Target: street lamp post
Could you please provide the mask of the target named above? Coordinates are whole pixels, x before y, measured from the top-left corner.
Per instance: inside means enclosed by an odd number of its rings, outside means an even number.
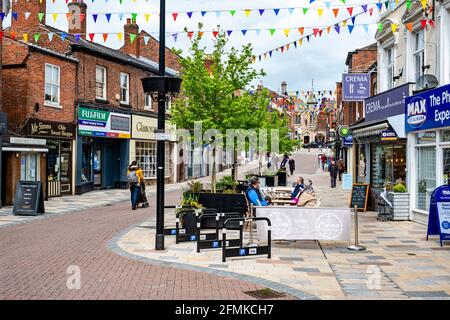
[[[165,71],[165,0],[160,0],[160,26],[159,49],[159,76],[144,78],[142,80],[144,92],[152,94],[153,100],[158,102],[158,127],[156,132],[157,148],[157,167],[156,222],[156,229],[155,250],[164,250],[164,206],[165,200],[164,196],[165,174],[165,143],[168,139],[165,133],[165,117],[167,100],[170,96],[179,92],[181,83],[181,78],[166,76]]]

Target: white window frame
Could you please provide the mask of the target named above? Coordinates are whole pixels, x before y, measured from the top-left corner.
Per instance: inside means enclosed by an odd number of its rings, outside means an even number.
[[[129,104],[130,88],[130,75],[127,73],[121,72],[120,75],[119,83],[120,89],[120,103],[127,104]],[[126,76],[127,78],[126,87],[122,87],[122,76]],[[127,100],[122,99],[122,90],[126,90],[126,95],[125,99]]]
[[[385,48],[386,74],[385,73],[386,82],[385,89],[388,90],[394,88],[395,84],[393,79],[395,75],[395,46],[393,45]],[[390,63],[389,60],[389,53],[391,50],[392,60]],[[389,70],[391,70],[391,77],[389,77]]]
[[[44,76],[44,105],[52,107],[62,108],[61,106],[60,85],[61,71],[59,66],[47,63],[45,63]],[[47,85],[58,88],[57,89],[58,101],[56,102],[49,100],[47,100],[46,95],[46,89]],[[50,81],[47,77],[47,68],[52,68],[51,73],[53,73],[53,69],[55,69],[59,72],[57,74],[58,76],[57,83],[48,82]]]
[[[424,74],[423,69],[425,58],[425,34],[424,30],[419,30],[413,34],[413,40],[412,47],[413,59],[414,81],[415,83],[419,77]],[[418,38],[421,33],[422,37],[422,46],[418,48]],[[419,59],[419,70],[417,70],[417,59]]]
[[[96,89],[95,87],[96,93],[96,99],[105,100],[107,100],[107,71],[106,67],[100,66],[101,65],[96,65]],[[101,83],[98,78],[98,71],[101,70],[102,70],[103,74],[103,85],[102,96],[99,96],[98,93],[97,88],[97,84]]]
[[[153,102],[152,97],[150,93],[144,93],[144,110],[152,111],[154,110],[153,106]]]
[[[157,141],[151,140],[137,140],[135,147],[135,154],[136,160],[143,171],[144,177],[147,180],[156,179],[157,173]],[[171,156],[170,143],[166,141],[165,146],[165,178],[170,178],[171,173],[170,162]]]

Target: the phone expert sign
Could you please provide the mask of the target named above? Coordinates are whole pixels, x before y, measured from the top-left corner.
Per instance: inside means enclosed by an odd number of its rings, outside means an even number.
[[[343,101],[362,101],[370,96],[370,74],[362,73],[353,73],[351,74],[343,74],[342,86],[343,96]]]
[[[406,98],[405,103],[406,112],[405,123],[406,132],[438,128],[443,127],[450,126],[450,85],[446,85],[438,88],[411,96]]]

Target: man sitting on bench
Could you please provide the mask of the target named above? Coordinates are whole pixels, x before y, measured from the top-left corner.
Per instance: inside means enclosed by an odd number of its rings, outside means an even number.
[[[267,201],[263,198],[259,190],[260,183],[258,178],[254,177],[250,179],[250,185],[247,189],[246,192],[246,196],[249,201],[255,206],[267,206],[269,205]]]

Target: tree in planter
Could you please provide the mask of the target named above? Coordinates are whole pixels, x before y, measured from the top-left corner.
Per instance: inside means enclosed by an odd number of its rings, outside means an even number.
[[[222,145],[224,140],[227,129],[246,129],[248,125],[255,125],[249,117],[253,117],[250,107],[254,103],[258,104],[262,99],[259,91],[252,97],[243,90],[265,73],[262,70],[258,71],[253,68],[252,61],[252,48],[250,44],[242,47],[240,51],[232,47],[227,53],[225,47],[228,40],[223,31],[217,35],[212,53],[207,55],[204,47],[199,44],[201,37],[199,33],[193,41],[188,55],[181,59],[181,75],[183,79],[181,91],[181,98],[176,100],[171,111],[172,121],[179,128],[194,130],[197,122],[201,121],[201,129],[202,139],[208,136],[208,141],[201,141],[212,144],[212,175],[211,188],[215,193],[216,179],[216,148]],[[203,25],[199,25],[200,30]]]

